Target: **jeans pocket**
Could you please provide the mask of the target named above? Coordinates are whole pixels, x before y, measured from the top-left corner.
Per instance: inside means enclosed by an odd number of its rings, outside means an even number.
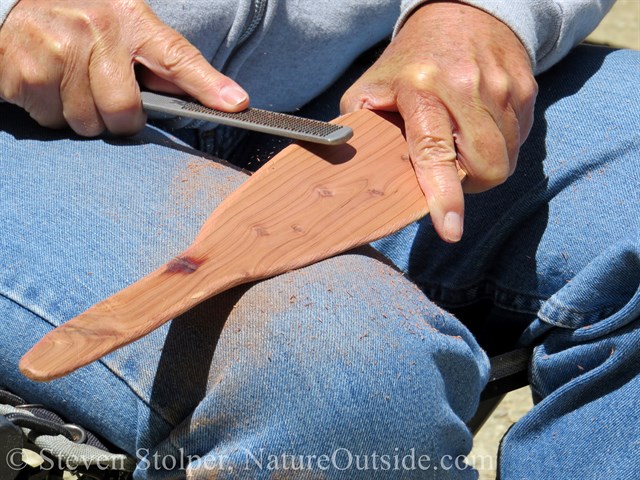
[[[640,236],[617,242],[592,261],[562,288],[542,305],[538,315],[539,319],[548,325],[573,330],[574,340],[587,341],[606,335],[625,326],[640,316]]]

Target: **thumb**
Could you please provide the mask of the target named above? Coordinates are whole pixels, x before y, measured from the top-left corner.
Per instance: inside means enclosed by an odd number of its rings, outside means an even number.
[[[343,95],[340,101],[340,110],[341,114],[352,112],[363,108],[374,110],[397,111],[395,104],[395,95],[388,86],[390,84],[380,81],[375,75],[367,72],[350,87]]]

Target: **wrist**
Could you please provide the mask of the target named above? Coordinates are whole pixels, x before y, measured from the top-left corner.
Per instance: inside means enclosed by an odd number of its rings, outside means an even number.
[[[440,48],[442,52],[449,51],[453,49],[473,49],[477,51],[483,50],[504,57],[505,63],[509,59],[526,64],[530,70],[532,66],[531,57],[522,41],[512,29],[498,18],[487,12],[475,6],[463,1],[453,0],[433,0],[425,2],[419,2],[415,9],[409,13],[396,33],[394,37],[412,37],[416,39],[421,37],[426,43]]]

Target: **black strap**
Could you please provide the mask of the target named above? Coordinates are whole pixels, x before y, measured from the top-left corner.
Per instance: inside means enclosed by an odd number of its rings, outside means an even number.
[[[74,437],[71,432],[62,425],[50,420],[33,416],[25,413],[15,412],[4,414],[4,417],[15,425],[33,430],[38,434],[43,435],[62,435],[74,442]]]

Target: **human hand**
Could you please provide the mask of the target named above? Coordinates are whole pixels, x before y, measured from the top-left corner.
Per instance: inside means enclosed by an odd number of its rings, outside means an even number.
[[[80,135],[95,137],[106,129],[115,134],[133,134],[144,126],[147,117],[141,107],[140,92],[134,69],[135,64],[143,66],[140,78],[147,87],[169,93],[187,93],[209,107],[236,112],[248,106],[248,96],[234,81],[216,71],[185,38],[161,22],[143,0],[98,0],[89,2],[82,0],[19,0],[0,29],[0,97],[25,109],[41,125],[53,128],[69,126]]]
[[[419,183],[426,197],[435,229],[443,240],[454,243],[461,238],[463,229],[464,201],[463,192],[472,193],[485,191],[504,182],[514,171],[519,149],[531,129],[537,87],[527,52],[515,34],[500,21],[476,8],[454,2],[429,2],[413,13],[378,60],[343,96],[340,107],[343,113],[363,108],[400,112],[404,120],[409,151]],[[461,185],[459,169],[467,176]]]

